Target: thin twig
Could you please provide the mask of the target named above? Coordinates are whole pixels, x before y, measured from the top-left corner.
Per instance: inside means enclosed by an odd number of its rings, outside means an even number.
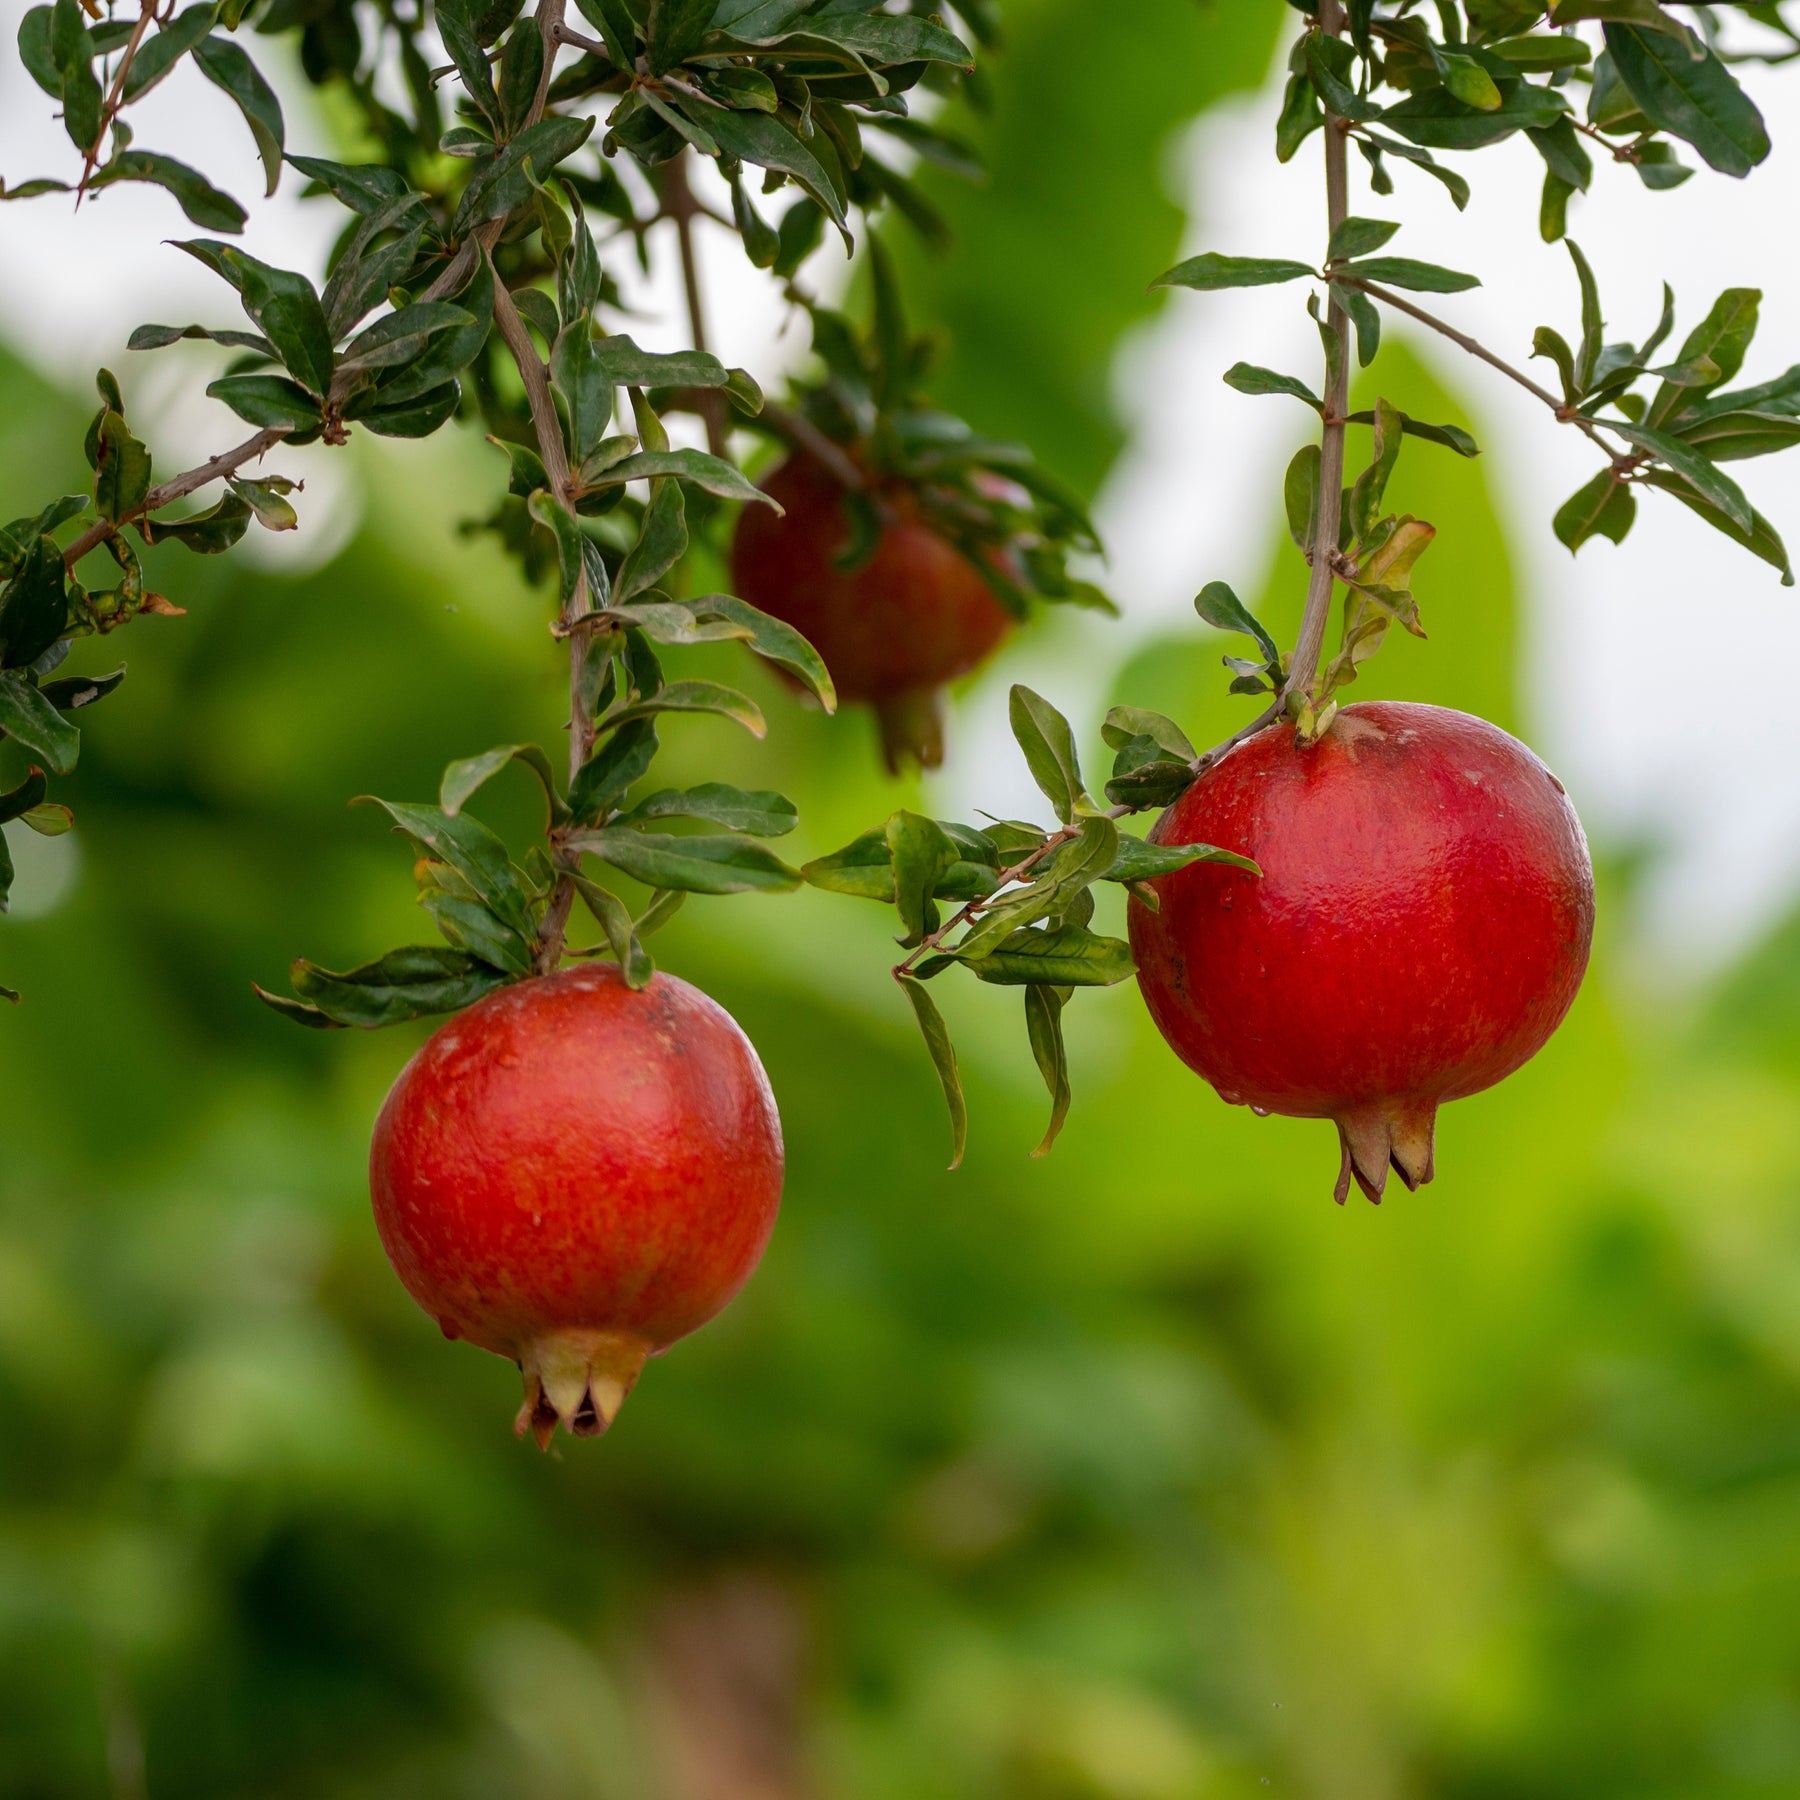
[[[765,404],[759,416],[763,422],[826,469],[839,484],[848,489],[860,491],[868,486],[864,473],[844,449],[803,415],[778,405]]]
[[[141,0],[140,14],[123,49],[121,58],[102,106],[94,140],[84,153],[84,168],[76,191],[76,207],[79,208],[97,164],[102,144],[123,103],[123,90],[133,62],[150,25],[157,18],[158,0]]]
[[[141,503],[117,519],[104,519],[85,530],[64,552],[64,566],[72,571],[83,557],[117,533],[122,527],[219,478],[233,474],[242,465],[258,459],[291,433],[291,426],[265,428],[249,440],[202,465],[150,488]]]
[[[696,352],[707,353],[708,347],[704,305],[691,223],[697,207],[688,179],[686,149],[662,166],[663,209],[676,228],[692,345]],[[708,390],[697,396],[697,407],[705,425],[709,451],[716,456],[724,456],[726,445],[726,430],[722,395],[716,390]]]
[[[1636,165],[1642,161],[1642,149],[1636,144],[1615,144],[1597,127],[1571,114],[1568,119],[1574,129],[1601,145],[1610,153],[1615,161]]]
[[[1072,823],[1047,836],[1043,842],[1010,867],[997,875],[994,890],[989,894],[966,903],[945,923],[925,937],[892,972],[897,980],[909,973],[916,963],[926,956],[939,950],[950,935],[1008,897],[1006,890],[1021,881],[1053,853],[1079,835],[1080,824]],[[1137,809],[1119,804],[1099,816],[1115,820],[1127,816]]]
[[[1337,282],[1362,292],[1425,325],[1511,379],[1550,408],[1559,421],[1573,425],[1617,462],[1620,454],[1597,433],[1608,427],[1606,421],[1592,419],[1473,338],[1390,290],[1355,276],[1336,276]]]
[[[1348,318],[1334,287],[1331,292],[1326,324],[1337,340],[1335,360],[1327,356],[1334,373],[1327,385],[1317,508],[1311,552],[1311,575],[1300,629],[1280,698],[1284,708],[1290,695],[1311,696],[1335,591],[1334,561],[1340,534],[1349,377]],[[1334,234],[1348,214],[1346,122],[1328,112],[1324,124],[1328,227]],[[1340,37],[1345,22],[1341,0],[1319,0],[1318,29],[1325,38]]]

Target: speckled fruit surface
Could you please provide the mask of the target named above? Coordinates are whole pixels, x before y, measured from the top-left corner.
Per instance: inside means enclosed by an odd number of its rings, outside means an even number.
[[[520,1362],[527,1389],[518,1425],[546,1444],[558,1421],[583,1436],[606,1428],[647,1358],[708,1321],[740,1288],[758,1263],[775,1223],[784,1173],[780,1119],[752,1044],[723,1009],[691,985],[662,972],[634,993],[611,964],[589,964],[501,989],[442,1026],[403,1070],[382,1108],[371,1147],[371,1190],[379,1236],[403,1284],[446,1333]]]
[[[1586,969],[1594,916],[1593,874],[1584,832],[1559,782],[1523,744],[1486,722],[1445,708],[1379,701],[1345,707],[1317,744],[1299,748],[1287,726],[1269,728],[1235,749],[1167,809],[1149,835],[1158,844],[1208,842],[1255,859],[1262,875],[1198,864],[1155,882],[1161,911],[1130,903],[1130,936],[1148,1009],[1170,1045],[1227,1100],[1274,1113],[1335,1119],[1343,1142],[1338,1199],[1354,1177],[1371,1199],[1380,1199],[1390,1165],[1411,1188],[1433,1177],[1433,1127],[1438,1104],[1483,1090],[1517,1069],[1545,1043],[1570,1007]]]
[[[935,690],[977,666],[1000,644],[1012,620],[977,570],[952,544],[918,519],[911,492],[901,484],[879,490],[879,497],[895,514],[867,563],[846,574],[831,561],[849,538],[841,485],[815,461],[798,455],[779,465],[761,484],[785,511],[749,505],[740,516],[733,545],[733,577],[736,594],[799,630],[823,656],[842,700],[872,704],[881,715],[890,765],[906,753],[931,766],[941,760],[941,730],[936,724]]]

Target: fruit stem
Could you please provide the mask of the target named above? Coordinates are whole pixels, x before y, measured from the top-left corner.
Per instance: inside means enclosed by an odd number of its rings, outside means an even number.
[[[1302,621],[1280,698],[1289,712],[1309,712],[1336,585],[1335,561],[1339,545],[1349,384],[1348,319],[1335,288],[1331,288],[1326,321],[1327,335],[1335,334],[1335,352],[1328,348],[1318,501],[1310,553],[1311,573]],[[1327,111],[1323,130],[1329,231],[1335,233],[1348,214],[1347,149],[1348,122]],[[1345,21],[1341,0],[1318,0],[1317,29],[1324,38],[1340,38]]]

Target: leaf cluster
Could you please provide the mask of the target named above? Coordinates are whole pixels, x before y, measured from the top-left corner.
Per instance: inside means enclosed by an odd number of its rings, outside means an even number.
[[[953,1167],[960,1163],[966,1143],[967,1109],[951,1033],[927,984],[955,967],[990,985],[1023,989],[1028,1041],[1053,1101],[1050,1124],[1035,1154],[1047,1153],[1061,1129],[1071,1100],[1062,1013],[1076,989],[1117,984],[1135,972],[1128,942],[1093,931],[1095,883],[1116,882],[1155,908],[1155,881],[1201,861],[1228,864],[1255,875],[1254,863],[1209,845],[1155,846],[1121,829],[1117,821],[1131,806],[1102,810],[1087,792],[1071,725],[1048,701],[1022,684],[1010,690],[1011,727],[1034,779],[1055,812],[1054,827],[1007,819],[976,827],[901,810],[839,851],[804,864],[801,874],[814,887],[895,906],[901,928],[896,941],[910,953],[894,971],[921,1030],[946,1096],[953,1128]],[[1158,715],[1118,708],[1107,720],[1107,740],[1128,755],[1139,741],[1194,753],[1176,725]]]

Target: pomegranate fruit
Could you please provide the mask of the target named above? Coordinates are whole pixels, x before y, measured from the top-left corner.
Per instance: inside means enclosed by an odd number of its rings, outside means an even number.
[[[546,1447],[559,1422],[578,1436],[607,1429],[647,1359],[712,1318],[741,1287],[759,1261],[776,1219],[784,1171],[780,1119],[752,1044],[722,1007],[685,982],[661,972],[633,992],[612,965],[587,964],[494,992],[439,1029],[404,1069],[382,1107],[371,1146],[371,1185],[377,1230],[401,1282],[445,1332],[519,1363],[526,1390],[515,1428]]]
[[[1594,912],[1592,868],[1582,827],[1559,782],[1526,747],[1488,722],[1435,706],[1381,702],[1346,706],[1316,744],[1299,746],[1290,730],[1271,727],[1230,751],[1166,810],[1149,835],[1157,844],[1212,843],[1256,860],[1262,876],[1200,863],[1153,882],[1161,910],[1131,901],[1129,930],[1145,1001],[1164,1038],[1226,1100],[1269,1113],[1334,1119],[1341,1137],[1340,1203],[1354,1178],[1372,1202],[1381,1199],[1390,1165],[1410,1189],[1431,1179],[1437,1106],[1489,1087],[1520,1067],[1544,1044],[1572,1004],[1588,960]]]
[[[784,510],[746,506],[736,528],[732,560],[735,592],[800,631],[820,653],[843,700],[871,704],[877,712],[887,767],[894,772],[908,756],[931,768],[942,762],[943,746],[939,688],[981,663],[1004,638],[1012,619],[973,564],[951,543],[921,519],[915,494],[904,481],[879,484],[874,496],[892,515],[869,559],[848,573],[832,564],[850,536],[842,484],[816,460],[799,454],[778,465],[762,485]]]

